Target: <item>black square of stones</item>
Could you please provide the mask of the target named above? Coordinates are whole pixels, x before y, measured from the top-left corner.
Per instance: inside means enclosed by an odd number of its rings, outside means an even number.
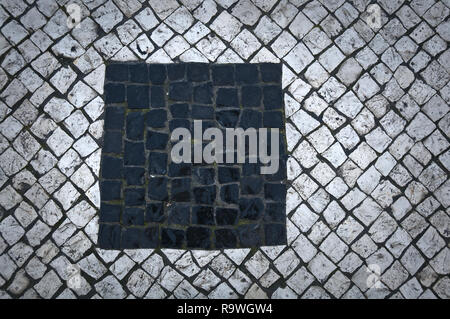
[[[101,202],[99,221],[99,247],[105,249],[169,248],[184,249],[215,249],[248,248],[286,244],[286,195],[287,191],[285,121],[281,80],[281,64],[215,64],[193,63],[159,64],[131,63],[111,63],[106,66],[104,90],[105,107],[103,144],[99,179]],[[249,155],[250,145],[245,145],[244,163],[236,161],[237,155],[232,153],[233,163],[226,161],[227,155],[237,147],[216,151],[224,157],[222,162],[194,161],[195,128],[194,121],[202,121],[201,135],[208,128],[214,128],[223,133],[223,145],[225,146],[227,129],[256,129],[257,137],[259,128],[267,128],[269,133],[266,154],[271,151],[271,135],[274,129],[279,129],[279,155],[271,160],[277,161],[278,171],[272,174],[263,174],[261,169],[265,166],[258,158],[257,162],[250,161]],[[178,163],[172,160],[171,152],[179,137],[173,138],[172,133],[179,128],[186,128],[190,134],[191,161]],[[210,141],[205,134],[202,145],[202,151]]]

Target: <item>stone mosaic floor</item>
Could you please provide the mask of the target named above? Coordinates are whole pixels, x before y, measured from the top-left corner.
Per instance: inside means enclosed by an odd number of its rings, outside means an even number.
[[[0,13],[0,207],[0,297],[49,298],[206,298],[233,297],[306,298],[450,298],[449,204],[449,152],[450,50],[449,0],[380,0],[381,18],[375,16],[368,0],[281,0],[182,0],[178,1],[102,0],[64,1],[38,0],[1,0]],[[288,244],[284,246],[217,251],[151,250],[105,251],[97,248],[99,192],[98,177],[104,113],[103,85],[106,60],[159,62],[186,61],[226,63],[255,62],[283,62],[288,149],[292,154],[288,161],[287,229]],[[80,20],[80,27],[71,29]]]

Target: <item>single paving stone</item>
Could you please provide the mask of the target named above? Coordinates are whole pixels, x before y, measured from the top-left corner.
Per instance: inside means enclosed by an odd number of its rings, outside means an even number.
[[[281,128],[284,126],[283,119],[283,115],[281,112],[277,111],[267,111],[263,113],[263,123],[264,127],[273,128]]]
[[[278,245],[286,242],[286,228],[284,224],[266,224],[264,229],[265,233],[265,244],[268,245]]]
[[[246,177],[241,179],[240,184],[240,188],[241,194],[250,195],[255,195],[259,193],[260,193],[263,188],[263,181],[261,178],[257,177]]]
[[[238,105],[238,99],[237,90],[232,88],[219,88],[217,91],[217,97],[216,102],[218,107],[237,107]]]
[[[0,232],[5,240],[9,243],[8,244],[12,245],[18,241],[23,236],[25,232],[24,230],[13,216],[9,216],[5,218],[0,222]]]
[[[123,160],[120,158],[105,156],[104,156],[102,160],[102,177],[106,178],[107,179],[122,179],[123,173]]]
[[[121,211],[121,207],[117,205],[112,205],[104,203],[102,203],[101,207],[100,222],[120,222]]]
[[[190,181],[192,181],[188,178],[184,178],[186,179],[173,179],[171,182],[171,199],[178,202],[186,202],[190,201],[191,196],[190,195],[190,191],[191,185]]]
[[[238,110],[229,110],[225,111],[217,111],[215,115],[217,122],[223,127],[229,128],[236,127],[237,125],[240,113]]]
[[[281,88],[276,86],[265,86],[263,89],[264,105],[265,109],[277,109],[281,108],[282,104],[282,95]]]
[[[122,288],[118,280],[113,277],[115,276],[110,275],[105,278],[101,281],[95,284],[95,288],[96,290],[102,298],[109,299],[121,299],[125,298],[127,294],[126,293]]]
[[[124,189],[124,197],[125,205],[128,206],[141,206],[144,204],[145,200],[145,189],[143,188],[126,188],[128,189]]]
[[[220,191],[220,197],[224,202],[229,203],[236,204],[238,203],[239,195],[239,188],[238,184],[230,184],[232,185],[227,185],[221,186]]]
[[[239,239],[240,247],[252,247],[257,246],[262,244],[262,239],[259,235],[261,230],[261,226],[257,224],[248,224],[246,225],[240,226],[238,227]]]
[[[128,139],[135,140],[142,140],[144,135],[144,128],[145,118],[143,113],[139,112],[132,112],[127,115],[126,122],[126,135]]]
[[[170,111],[173,118],[185,118],[189,117],[190,112],[189,109],[189,105],[185,103],[178,103],[176,104],[172,104],[170,107]]]
[[[57,290],[61,287],[62,283],[58,276],[57,275],[53,270],[50,270],[34,287],[34,288],[39,295],[43,298],[48,299],[53,297]]]
[[[406,279],[408,275],[406,271],[402,265],[397,261],[382,275],[381,280],[391,289],[395,289],[399,287]]]
[[[146,142],[146,148],[149,150],[164,150],[166,147],[169,137],[167,134],[153,131],[148,130],[150,131],[147,131]]]
[[[179,83],[171,83],[169,89],[169,98],[176,101],[190,101],[192,94],[192,84],[189,82],[181,82]]]
[[[214,110],[212,107],[199,105],[193,105],[192,108],[192,117],[195,119],[212,119],[214,115]]]
[[[238,219],[238,210],[230,208],[221,208],[217,207],[215,210],[215,218],[218,225],[234,225],[237,223]]]
[[[150,89],[150,97],[151,95],[150,103],[150,107],[155,108],[164,107],[165,105],[165,96],[164,87],[160,86],[152,86]]]
[[[214,170],[210,168],[195,167],[194,170],[194,175],[193,173],[194,178],[199,184],[206,185],[210,185],[214,183],[215,175],[216,174]]]
[[[192,222],[193,224],[204,225],[213,225],[214,223],[214,211],[212,207],[201,206],[197,206],[192,208]]]
[[[105,94],[105,102],[109,104],[110,103],[121,103],[125,102],[125,85],[117,83],[107,83],[104,90]]]
[[[162,203],[149,203],[146,208],[145,217],[145,221],[148,222],[161,222],[165,220],[165,213],[164,207]],[[180,210],[175,208],[177,207],[173,207],[172,210],[178,211]]]
[[[148,108],[149,102],[149,87],[144,85],[143,86],[135,85],[127,85],[126,89],[127,93],[127,97],[128,107],[133,108],[138,108],[143,109]],[[152,107],[153,105],[153,94],[152,96]],[[153,92],[153,88],[155,87],[152,87],[152,94]]]
[[[214,233],[215,238],[215,242],[214,243],[215,247],[219,249],[222,248],[229,248],[236,247],[237,243],[237,234],[235,230],[229,229],[216,229]]]
[[[185,240],[185,232],[182,230],[166,228],[161,229],[161,244],[162,244],[170,248],[171,247],[175,248],[178,247],[182,246]]]
[[[127,165],[143,165],[145,164],[145,160],[144,143],[140,142],[125,142],[125,151],[124,164]]]
[[[255,110],[248,109],[244,109],[241,113],[240,120],[239,124],[244,130],[250,128],[261,128],[262,126],[262,113]]]
[[[245,107],[258,107],[261,105],[261,101],[262,95],[261,88],[258,86],[243,86],[241,92],[242,105]]]
[[[208,186],[206,187],[197,187],[193,189],[193,193],[194,197],[196,203],[201,204],[205,204],[210,205],[214,202],[216,198],[216,194],[217,190],[216,191],[216,186]]]
[[[190,208],[188,205],[180,204],[175,204],[170,207],[168,221],[170,224],[185,225],[189,224],[190,220]],[[163,209],[161,204],[161,207],[156,215],[155,221],[161,221],[163,218]],[[152,220],[151,218],[150,221]]]
[[[239,201],[239,215],[241,219],[257,220],[262,214],[264,209],[263,203],[261,199],[257,198],[251,198],[249,199],[245,198],[241,198]]]
[[[419,240],[417,244],[418,248],[429,258],[433,257],[443,246],[444,248],[444,241],[440,235],[438,233],[433,227],[430,227]]]
[[[167,183],[167,178],[163,177],[151,177],[153,178],[149,178],[148,185],[148,194],[149,198],[157,200],[165,200],[168,198]]]
[[[121,192],[122,182],[120,181],[105,181],[101,183],[102,195],[103,200],[109,201],[114,200],[119,200],[121,197]]]
[[[203,227],[192,227],[194,226],[187,228],[186,235],[187,247],[192,248],[201,248],[206,249],[210,248],[211,244],[210,238],[211,236],[211,230],[207,228]]]

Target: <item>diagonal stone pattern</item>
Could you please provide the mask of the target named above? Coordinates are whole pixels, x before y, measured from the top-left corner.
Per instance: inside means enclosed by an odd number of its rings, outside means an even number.
[[[70,1],[46,1],[1,0],[0,9],[0,298],[369,298],[450,298],[449,202],[450,52],[448,48],[450,2],[445,0],[379,1],[353,0],[238,0],[170,0],[166,1],[76,0],[79,16],[69,10]],[[290,183],[286,205],[288,242],[286,246],[209,251],[193,250],[104,250],[97,248],[99,194],[98,175],[103,135],[104,106],[103,93],[105,61],[242,63],[281,62],[283,66],[283,83],[289,157],[287,171]],[[372,15],[379,9],[380,17]]]

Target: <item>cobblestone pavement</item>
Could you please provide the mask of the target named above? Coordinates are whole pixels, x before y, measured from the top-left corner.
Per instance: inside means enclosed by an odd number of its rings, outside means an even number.
[[[450,75],[449,25],[450,0],[380,0],[381,14],[366,0],[281,0],[184,0],[176,1],[106,0],[60,1],[42,0],[0,0],[0,90],[0,297],[49,298],[220,298],[246,297],[251,298],[450,298],[449,197]],[[291,156],[288,161],[287,229],[288,246],[213,251],[159,250],[102,250],[97,248],[99,192],[98,175],[103,129],[103,80],[106,60],[144,60],[148,62],[196,61],[222,63],[282,61],[288,145]]]
[[[212,249],[255,248],[287,244],[285,203],[287,190],[287,147],[283,109],[282,64],[256,63],[249,64],[169,63],[111,63],[106,67],[104,88],[105,104],[104,134],[99,179],[101,201],[99,219],[98,247],[105,249],[129,249],[133,248]],[[229,135],[226,130],[253,128],[254,136],[248,138],[247,148],[228,144]],[[248,145],[258,146],[257,129],[260,143],[263,129],[267,138],[264,143],[271,142],[269,161],[264,161],[268,166],[253,162],[259,154]],[[212,137],[225,147],[211,154]],[[277,133],[267,132],[268,128],[277,128]],[[234,161],[242,156],[242,163]],[[185,133],[177,133],[181,129]],[[238,149],[238,155],[233,154]]]

